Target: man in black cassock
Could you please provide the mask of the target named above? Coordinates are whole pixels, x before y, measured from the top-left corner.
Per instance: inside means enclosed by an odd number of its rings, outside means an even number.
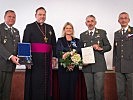
[[[26,66],[25,79],[25,87],[24,100],[51,100],[52,98],[52,62],[54,66],[56,61],[55,57],[56,53],[55,54],[56,46],[56,40],[55,33],[52,26],[45,23],[44,22],[46,18],[46,11],[43,7],[39,7],[36,11],[35,18],[36,16],[36,21],[32,23],[27,25],[25,30],[24,31],[23,42],[30,43],[31,43],[31,52],[32,56],[33,64],[32,66]]]

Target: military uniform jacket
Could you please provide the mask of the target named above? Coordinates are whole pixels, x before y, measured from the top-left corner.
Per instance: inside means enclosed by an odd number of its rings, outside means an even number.
[[[91,46],[94,44],[99,44],[103,49],[102,51],[98,51],[94,50],[95,62],[94,64],[89,64],[85,66],[84,65],[82,71],[85,72],[103,72],[107,70],[106,62],[104,57],[104,53],[110,50],[111,50],[111,46],[108,39],[106,35],[107,34],[106,31],[102,30],[103,29],[98,29],[96,28],[93,36],[89,36],[89,34],[88,30],[80,34],[80,39],[82,43],[82,47],[86,47]]]
[[[122,30],[119,30],[115,32],[114,37],[114,42],[113,57],[113,66],[115,66],[115,68],[116,72],[129,73],[133,73],[133,27],[128,26],[130,27],[128,29],[122,36]]]
[[[15,64],[11,63],[13,62],[7,59],[12,55],[17,55],[17,45],[19,41],[20,43],[20,37],[19,32],[16,28],[12,27],[12,34],[11,32],[8,27],[7,27],[5,23],[1,23],[3,24],[0,24],[0,70],[3,71],[13,71],[15,68]]]

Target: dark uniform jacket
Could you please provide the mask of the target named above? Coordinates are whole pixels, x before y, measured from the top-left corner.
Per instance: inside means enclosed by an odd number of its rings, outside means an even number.
[[[122,36],[122,30],[119,30],[115,32],[114,37],[114,42],[113,57],[113,66],[115,66],[115,68],[116,72],[129,73],[133,73],[133,27],[128,26],[130,27],[128,29]]]
[[[12,55],[17,55],[17,45],[19,41],[20,43],[20,37],[19,32],[16,28],[12,27],[12,32],[14,33],[11,33],[11,32],[8,27],[7,27],[5,23],[1,23],[3,24],[0,24],[0,70],[3,71],[14,71],[15,68],[15,64],[11,63],[13,62],[7,59]]]
[[[91,46],[94,44],[99,44],[103,49],[102,51],[98,51],[94,50],[95,62],[94,64],[89,64],[85,66],[84,65],[82,71],[85,72],[103,72],[107,70],[106,62],[104,57],[104,53],[111,50],[111,46],[108,39],[106,35],[107,34],[106,31],[102,30],[103,29],[98,29],[96,28],[93,36],[89,36],[89,34],[88,30],[80,34],[80,39],[82,43],[82,47],[86,47]]]

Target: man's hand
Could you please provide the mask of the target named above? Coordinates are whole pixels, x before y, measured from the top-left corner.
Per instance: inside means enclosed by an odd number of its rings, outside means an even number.
[[[100,51],[104,49],[102,48],[97,44],[94,44],[93,47],[94,49]]]
[[[67,67],[69,71],[73,71],[74,67],[73,65],[71,65],[67,66]]]
[[[20,65],[18,61],[19,61],[19,58],[13,55],[11,58],[11,61],[17,65]]]
[[[52,60],[52,67],[56,67],[57,65],[57,59],[53,57]]]
[[[25,65],[27,69],[31,69],[31,65]]]

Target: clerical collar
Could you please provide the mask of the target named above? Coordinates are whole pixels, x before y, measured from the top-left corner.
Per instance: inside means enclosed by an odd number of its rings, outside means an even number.
[[[41,25],[40,23],[36,21],[36,22],[40,27]],[[43,26],[44,24],[45,23],[42,24]]]

